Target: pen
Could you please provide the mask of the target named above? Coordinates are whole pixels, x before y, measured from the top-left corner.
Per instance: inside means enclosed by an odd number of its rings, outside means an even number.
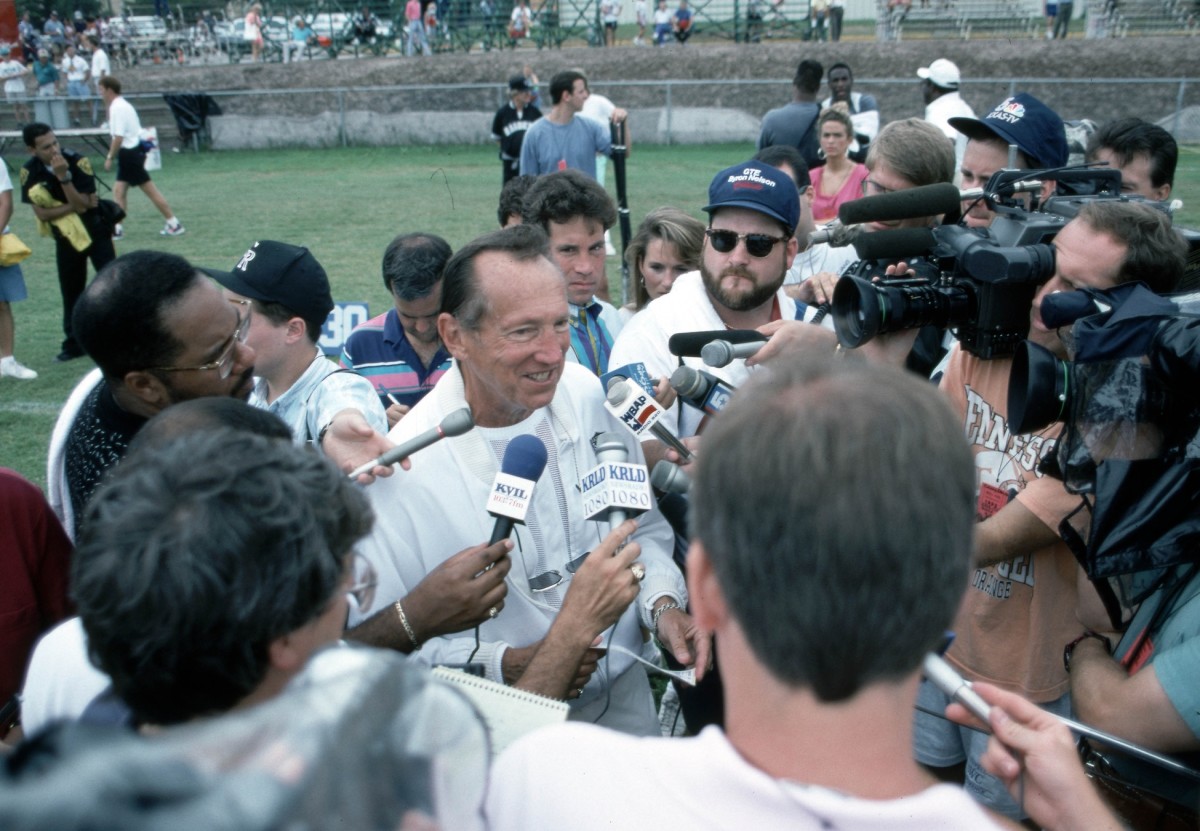
[[[398,406],[402,406],[401,402],[391,393],[386,393],[387,397],[393,404]]]

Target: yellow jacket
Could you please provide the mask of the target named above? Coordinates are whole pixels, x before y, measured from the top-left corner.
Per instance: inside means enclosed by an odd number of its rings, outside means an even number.
[[[86,250],[92,245],[92,240],[80,216],[73,212],[49,221],[38,219],[37,226],[40,234],[48,237],[51,233],[50,226],[54,225],[62,236],[80,253]],[[28,194],[32,203],[42,208],[53,208],[66,204],[53,198],[44,185],[40,183],[31,187]]]

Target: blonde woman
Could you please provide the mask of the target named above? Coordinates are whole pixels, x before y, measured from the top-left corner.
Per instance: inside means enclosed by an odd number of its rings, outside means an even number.
[[[624,254],[633,280],[633,296],[630,304],[620,310],[623,319],[627,320],[652,300],[669,292],[674,281],[679,275],[698,269],[705,228],[703,223],[682,211],[671,207],[662,207],[647,213]]]
[[[809,169],[814,195],[812,206],[814,219],[818,225],[836,218],[840,204],[862,197],[862,184],[868,177],[866,166],[852,161],[847,154],[854,137],[853,125],[850,116],[841,110],[832,108],[823,111],[818,120],[817,127],[821,151],[827,161],[824,166]]]

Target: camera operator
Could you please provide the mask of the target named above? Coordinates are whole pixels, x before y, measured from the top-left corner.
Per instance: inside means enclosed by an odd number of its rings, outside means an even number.
[[[910,118],[888,123],[870,145],[866,161],[869,174],[863,185],[864,197],[877,196],[929,185],[952,182],[954,174],[954,147],[935,126],[920,119]],[[772,335],[772,341],[747,363],[752,366],[794,348],[797,343],[812,343],[817,336],[794,323],[786,322],[764,331]],[[841,274],[823,270],[789,289],[790,295],[805,303],[821,306],[831,303],[835,286]],[[927,375],[944,352],[941,330],[930,328],[913,349],[909,369]],[[869,223],[862,227],[862,232],[929,227],[941,221],[941,215]],[[841,273],[861,276],[882,275],[891,261],[857,261],[846,266]]]
[[[1018,692],[1056,714],[1069,713],[1069,681],[1061,660],[1062,646],[1077,634],[1078,565],[1055,529],[1079,505],[1079,497],[1067,493],[1061,482],[1037,472],[1037,463],[1051,453],[1061,427],[1058,423],[1034,435],[1013,435],[1007,421],[1007,395],[1012,358],[982,360],[954,344],[940,385],[961,418],[975,453],[978,493],[974,570],[967,595],[955,626],[956,638],[945,657],[968,679],[985,681]],[[1085,287],[1106,288],[1139,279],[1158,293],[1170,291],[1183,272],[1184,248],[1165,215],[1145,205],[1102,200],[1087,204],[1055,237],[1056,272],[1035,296],[1031,309],[1029,339],[1065,357],[1065,345],[1041,320],[1040,301],[1049,294]],[[914,728],[917,760],[947,776],[965,775],[965,787],[985,804],[1017,819],[1022,812],[998,781],[979,766],[987,738],[924,712],[942,712],[948,699],[930,684],[923,684]]]
[[[959,117],[949,119],[950,125],[968,138],[961,165],[961,188],[983,188],[997,171],[1008,168],[1020,169],[1058,168],[1068,163],[1068,151],[1062,119],[1054,111],[1029,93],[1020,93],[1001,102],[982,119]],[[962,203],[967,227],[988,228],[996,215],[982,199]],[[1044,200],[1055,193],[1055,181],[1043,180],[1039,199]],[[1009,145],[1017,146],[1015,165],[1009,164]],[[1027,202],[1028,195],[1017,197]]]

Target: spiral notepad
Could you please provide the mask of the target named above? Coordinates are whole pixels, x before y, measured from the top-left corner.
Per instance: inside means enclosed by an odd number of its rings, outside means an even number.
[[[459,670],[436,666],[432,671],[434,676],[457,686],[471,701],[480,712],[490,732],[493,755],[497,755],[518,738],[536,729],[565,721],[569,710],[567,703],[498,683]]]

